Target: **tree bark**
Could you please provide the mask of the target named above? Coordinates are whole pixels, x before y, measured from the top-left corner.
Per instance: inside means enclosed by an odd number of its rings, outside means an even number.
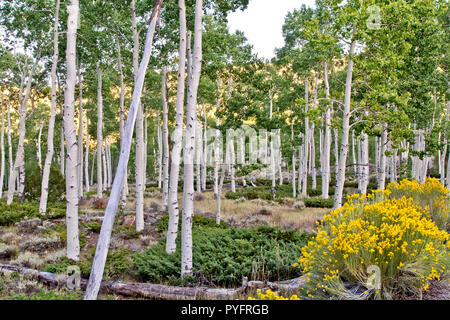
[[[66,56],[67,74],[64,96],[64,124],[65,138],[67,142],[66,183],[66,214],[67,236],[67,257],[78,262],[80,251],[78,224],[78,196],[77,161],[78,157],[75,124],[74,120],[75,102],[76,64],[75,65],[76,53],[76,34],[78,26],[79,6],[78,0],[72,0],[68,6],[68,19],[67,42]]]
[[[100,63],[98,60],[97,65],[97,74],[98,78],[97,95],[97,198],[100,199],[103,197],[103,189],[102,168],[102,157],[103,135],[102,129],[103,127],[103,109],[102,86],[102,71],[100,67]]]
[[[186,142],[184,156],[184,175],[183,198],[182,218],[181,241],[181,275],[192,274],[192,222],[194,207],[194,192],[193,167],[195,140],[195,131],[197,116],[196,112],[197,94],[201,71],[202,53],[202,19],[203,13],[202,4],[202,0],[196,0],[195,13],[194,36],[194,46],[192,70],[190,76],[187,99],[186,132]]]
[[[322,198],[327,199],[329,198],[329,188],[331,171],[330,166],[330,158],[332,137],[331,136],[331,106],[327,106],[325,113],[325,132],[323,141],[322,164]],[[329,99],[330,95],[330,90],[328,76],[328,61],[324,61],[324,79],[326,99]]]
[[[163,183],[162,202],[161,206],[162,210],[166,210],[168,203],[169,181],[169,145],[168,119],[168,82],[167,67],[164,66],[162,70],[162,91],[161,91],[163,106],[163,147],[164,151],[163,164]]]
[[[178,0],[179,12],[179,25],[180,31],[179,54],[178,76],[175,117],[175,128],[173,136],[172,161],[171,162],[168,201],[168,211],[169,215],[168,230],[166,238],[166,252],[170,254],[175,252],[177,242],[176,242],[178,230],[179,218],[178,191],[178,186],[183,133],[184,104],[185,86],[186,53],[187,41],[190,47],[190,35],[186,41],[186,8],[184,0]]]
[[[349,144],[350,116],[352,83],[353,67],[353,56],[355,49],[356,45],[356,41],[352,40],[349,53],[347,70],[347,74],[345,86],[344,107],[343,111],[342,128],[341,144],[339,157],[338,172],[336,178],[336,185],[334,199],[334,208],[341,207],[342,203],[342,199],[345,180],[347,155],[349,150]]]
[[[78,154],[78,168],[77,166],[78,174],[78,194],[79,200],[83,195],[83,116],[82,93],[82,78],[81,71],[79,65],[78,72],[79,95],[78,116]]]
[[[3,189],[5,173],[5,157],[4,136],[4,128],[5,130],[4,121],[4,104],[3,93],[1,93],[1,120],[0,143],[1,155],[0,176],[0,199],[2,198],[3,194]]]

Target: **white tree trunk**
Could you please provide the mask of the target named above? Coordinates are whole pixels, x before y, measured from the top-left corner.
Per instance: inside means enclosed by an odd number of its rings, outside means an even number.
[[[64,177],[65,173],[65,147],[64,130],[64,126],[63,121],[61,121],[60,130],[60,167],[61,173]],[[62,107],[60,113],[63,114],[64,112]]]
[[[100,286],[110,242],[111,234],[119,202],[120,194],[122,190],[129,158],[132,138],[136,119],[137,111],[140,101],[146,71],[149,61],[152,49],[152,45],[158,14],[161,8],[162,0],[156,0],[150,20],[142,60],[139,69],[138,76],[135,82],[130,108],[124,132],[124,141],[121,150],[115,177],[107,207],[105,213],[99,237],[89,280],[84,298],[86,300],[92,300],[96,299]]]
[[[41,142],[42,130],[44,126],[42,122],[39,127],[38,136],[38,138],[36,142],[37,146],[37,156],[38,166],[41,170],[42,168],[42,159]]]
[[[344,106],[342,124],[342,132],[340,154],[338,168],[338,172],[336,178],[336,186],[334,198],[334,207],[336,208],[341,207],[342,203],[342,199],[345,180],[346,168],[346,163],[349,146],[350,115],[351,101],[352,86],[353,64],[353,55],[355,50],[356,42],[357,41],[353,40],[350,48],[348,61],[346,82],[345,87]]]
[[[181,154],[183,133],[184,103],[185,87],[186,50],[187,45],[186,41],[190,44],[190,37],[186,40],[186,8],[184,0],[178,0],[179,12],[179,25],[180,31],[179,54],[178,77],[176,103],[175,129],[173,135],[172,161],[171,162],[168,201],[168,211],[169,215],[168,230],[166,240],[166,252],[170,254],[175,252],[179,221],[178,187]]]
[[[82,93],[82,77],[80,68],[79,66],[78,73],[79,94],[78,117],[78,145],[78,168],[77,166],[78,174],[78,197],[82,199],[83,193],[83,116]]]
[[[18,186],[19,196],[19,201],[24,201],[25,175],[25,156],[24,143],[26,131],[26,119],[27,103],[30,96],[32,82],[35,69],[40,60],[39,56],[29,71],[27,83],[24,96],[23,93],[23,86],[21,85],[19,93],[19,138],[15,161],[14,162],[14,169],[11,173],[13,174],[9,178],[9,183],[7,205],[11,204],[13,200],[14,192],[14,188],[13,184],[17,177],[19,180]],[[17,169],[19,172],[19,176],[17,176]]]
[[[381,134],[380,145],[381,146],[380,151],[380,160],[378,180],[378,189],[383,189],[385,188],[386,176],[386,164],[387,159],[386,155],[387,141],[387,131],[386,124],[383,124],[383,130]]]
[[[78,262],[79,258],[80,250],[78,224],[78,194],[77,163],[78,155],[74,117],[75,109],[75,97],[76,67],[75,63],[76,55],[76,34],[78,25],[79,7],[78,0],[72,0],[68,6],[68,18],[67,41],[66,57],[67,73],[66,83],[64,95],[64,118],[65,138],[67,142],[67,153],[68,155],[66,163],[66,204],[67,246],[67,257]]]
[[[207,133],[206,135],[207,129],[207,119],[205,105],[204,100],[202,103],[204,120],[203,131],[203,136],[204,142],[203,140],[204,148],[202,160],[202,190],[206,190],[207,170],[207,163],[208,155],[207,150],[208,152],[207,143]]]
[[[8,149],[8,164],[9,168],[8,177],[8,189],[12,188],[12,192],[14,192],[15,182],[14,180],[10,180],[14,175],[13,171],[15,170],[14,168],[12,151],[11,130],[11,117],[10,119],[11,103],[9,98],[8,96],[7,117],[7,123],[8,127],[7,131]]]
[[[85,159],[84,164],[85,184],[85,188],[86,192],[89,192],[90,190],[89,175],[89,136],[88,125],[89,119],[86,114],[85,130],[86,134],[86,140]]]
[[[292,182],[291,180],[292,184],[293,198],[296,198],[296,159],[295,155],[296,151],[294,147],[294,134],[293,121],[291,124],[291,139],[293,148],[292,153]]]
[[[170,154],[169,145],[168,118],[168,82],[167,67],[163,67],[162,76],[162,90],[163,112],[163,146],[164,150],[163,165],[163,183],[162,202],[161,206],[162,210],[166,210],[168,205],[169,179],[169,152]]]
[[[308,165],[309,149],[310,135],[309,118],[306,114],[308,110],[308,105],[309,101],[308,97],[309,95],[309,91],[308,78],[306,78],[305,81],[305,130],[303,148],[303,153],[302,184],[302,197],[307,197],[307,191],[308,169]]]
[[[359,189],[360,194],[364,194],[367,192],[367,188],[369,183],[369,176],[370,178],[369,172],[370,168],[369,167],[369,137],[364,131],[361,135],[361,164],[360,169],[361,167],[360,187],[360,191]]]
[[[161,128],[160,113],[158,109],[157,111],[157,129],[158,157],[158,188],[161,189],[162,187],[162,135]]]
[[[316,159],[315,144],[315,125],[314,121],[311,125],[311,134],[310,138],[311,152],[310,159],[311,157],[310,167],[311,165],[312,183],[312,189],[316,189],[317,187],[316,170],[315,157]],[[313,109],[315,109],[317,105],[317,101],[318,83],[319,74],[320,73],[316,72],[314,87]]]
[[[140,101],[138,108],[136,122],[136,136],[135,173],[136,187],[135,185],[136,193],[136,230],[139,231],[143,230],[144,226],[144,215],[143,211],[144,207],[144,192],[145,188],[144,179],[145,172],[144,167],[144,142],[143,119],[143,107]],[[133,44],[133,69],[134,79],[136,82],[139,63],[139,34],[137,28],[135,5],[135,0],[132,0],[130,6],[132,18]]]
[[[219,225],[220,225],[221,217],[221,193],[223,185],[225,175],[226,167],[225,165],[222,165],[222,172],[220,177],[220,181],[218,187],[218,196],[216,202],[216,224]]]
[[[103,190],[102,169],[102,163],[103,135],[102,131],[103,125],[103,109],[102,86],[102,71],[100,67],[100,63],[98,60],[97,65],[97,74],[98,78],[97,97],[97,198],[100,199],[103,197]]]
[[[194,156],[195,130],[197,117],[196,113],[197,93],[201,71],[202,53],[202,19],[203,13],[202,4],[202,0],[196,0],[194,34],[194,44],[192,70],[190,77],[187,97],[186,134],[186,142],[184,154],[184,175],[183,198],[182,217],[181,240],[181,275],[191,274],[193,262],[192,259],[192,221],[194,210],[194,197],[193,164]]]
[[[325,132],[323,141],[322,164],[322,198],[327,199],[329,198],[330,171],[330,158],[332,137],[331,136],[331,106],[327,106],[325,113]],[[324,63],[324,78],[325,90],[326,98],[328,99],[330,95],[330,90],[328,78],[328,63],[326,60]]]

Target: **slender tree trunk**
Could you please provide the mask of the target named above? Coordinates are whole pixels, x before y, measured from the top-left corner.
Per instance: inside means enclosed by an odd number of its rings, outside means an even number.
[[[0,176],[0,200],[3,196],[3,189],[5,174],[5,157],[4,136],[4,128],[5,130],[4,121],[4,105],[3,94],[1,94],[1,120],[0,143],[1,155]]]
[[[102,86],[102,71],[100,67],[100,63],[98,60],[97,65],[97,74],[98,78],[97,97],[97,198],[100,199],[103,197],[103,191],[102,168],[102,157],[103,151],[102,153],[103,143],[103,134],[102,130],[103,126],[103,109]]]
[[[81,198],[83,197],[83,116],[82,93],[82,77],[80,67],[78,69],[79,96],[78,115],[79,119],[78,126],[79,126],[78,131],[78,168],[77,166],[78,172],[78,197]]]
[[[158,188],[161,189],[162,187],[162,137],[161,128],[160,113],[158,109],[157,111],[157,129],[158,149]]]
[[[136,187],[135,185],[136,193],[136,230],[139,231],[143,230],[144,226],[144,216],[143,212],[144,202],[144,192],[145,188],[144,181],[144,143],[143,120],[143,107],[140,101],[138,108],[136,122],[136,149],[135,166],[136,168],[135,173]],[[135,0],[132,0],[130,5],[132,18],[133,44],[133,69],[134,79],[136,82],[139,63],[139,34],[137,28],[135,5]]]
[[[142,60],[139,69],[138,76],[135,82],[130,108],[124,132],[124,142],[121,151],[114,181],[103,221],[91,270],[91,274],[89,280],[84,298],[86,300],[92,300],[96,299],[100,286],[110,242],[111,234],[119,202],[120,194],[122,190],[128,163],[131,146],[131,142],[141,95],[146,71],[149,61],[152,49],[152,45],[157,19],[162,4],[162,0],[156,0],[154,6],[152,15],[150,20]]]
[[[17,150],[15,159],[14,164],[14,169],[12,172],[12,176],[10,176],[10,181],[8,191],[8,196],[7,203],[8,205],[12,203],[14,194],[14,188],[12,183],[18,178],[19,179],[18,190],[19,201],[24,201],[25,175],[25,154],[24,145],[26,130],[26,119],[27,103],[30,96],[31,90],[32,80],[36,67],[40,60],[40,57],[38,56],[34,64],[31,68],[28,74],[28,78],[26,87],[25,91],[25,95],[23,95],[23,87],[21,86],[19,93],[19,138]],[[19,172],[19,176],[17,176],[17,169]]]
[[[296,151],[295,148],[293,148],[292,153],[292,184],[293,198],[296,198],[296,159],[295,155]],[[294,134],[293,121],[291,124],[291,136],[292,146],[294,146]]]
[[[39,127],[37,143],[37,156],[38,166],[42,171],[42,159],[41,142],[42,130],[44,126],[42,122]]]
[[[67,257],[78,262],[79,258],[80,250],[78,224],[78,196],[77,161],[78,157],[77,152],[77,146],[75,124],[74,120],[75,102],[76,64],[75,65],[76,53],[76,34],[78,25],[79,7],[78,0],[72,0],[68,6],[68,18],[67,41],[66,57],[67,73],[66,83],[64,95],[64,118],[65,138],[67,142],[67,153],[68,155],[66,163],[66,204],[67,246]]]
[[[169,219],[167,236],[166,239],[166,252],[170,254],[175,252],[176,248],[176,242],[178,230],[179,218],[178,191],[178,186],[183,133],[184,104],[185,86],[186,51],[187,45],[186,41],[187,41],[190,48],[190,36],[186,39],[186,8],[184,0],[178,0],[179,12],[179,25],[180,31],[179,54],[178,77],[176,103],[175,129],[173,135],[173,144],[169,183],[168,206]]]
[[[85,184],[85,188],[86,192],[89,192],[90,190],[89,175],[89,136],[88,125],[89,119],[86,114],[85,130],[86,134],[86,140],[85,159],[84,164]]]
[[[315,157],[316,159],[315,138],[315,124],[316,123],[312,122],[311,127],[310,146],[311,144],[311,162],[310,162],[312,178],[312,189],[316,189],[317,187],[316,170]],[[315,109],[317,105],[318,80],[319,76],[319,72],[316,72],[314,87],[313,109]]]
[[[303,147],[303,154],[302,185],[303,183],[302,190],[302,197],[307,197],[307,190],[308,170],[308,164],[309,146],[310,138],[309,136],[310,132],[309,121],[309,117],[305,116],[305,131]],[[309,101],[308,97],[309,95],[309,91],[308,78],[306,78],[305,81],[305,114],[306,114],[308,110],[308,105]]]
[[[342,199],[345,180],[347,155],[349,147],[350,114],[351,102],[352,85],[353,65],[353,55],[355,50],[356,42],[357,41],[353,40],[350,48],[348,61],[346,82],[345,87],[344,106],[342,124],[342,128],[341,147],[340,151],[338,169],[338,173],[336,177],[336,185],[334,199],[334,207],[336,208],[341,207],[342,203]]]
[[[332,137],[331,136],[331,106],[327,106],[325,113],[325,132],[323,144],[322,163],[323,163],[322,178],[322,198],[327,199],[329,198],[329,192],[330,176],[331,172],[330,167],[330,158]],[[330,90],[328,76],[328,63],[326,60],[324,63],[324,78],[325,90],[326,98],[328,99],[330,95]]]
[[[369,137],[364,131],[361,135],[361,173],[360,194],[365,194],[367,191],[367,186],[368,188],[370,174],[369,169],[370,171],[369,164]]]
[[[167,97],[168,89],[168,82],[167,67],[163,67],[162,76],[162,90],[163,112],[163,145],[164,149],[163,166],[163,183],[162,202],[161,206],[162,210],[166,210],[168,205],[169,179],[169,152],[170,154],[169,145],[168,118],[168,95]]]
[[[125,114],[124,110],[125,88],[124,78],[123,71],[121,53],[119,39],[116,34],[116,45],[118,57],[118,66],[120,82],[120,89],[119,108],[120,118],[119,122],[120,140],[120,146],[122,147],[123,142],[124,130],[124,120]],[[125,207],[128,193],[128,182],[127,173],[126,171],[125,176],[124,186],[122,191],[121,206],[122,208]]]
[[[190,76],[187,98],[186,133],[186,142],[184,156],[184,177],[183,196],[182,217],[181,240],[181,275],[192,274],[192,221],[194,210],[194,196],[193,165],[194,155],[195,131],[197,116],[196,112],[197,94],[201,71],[202,53],[202,18],[203,14],[202,5],[202,0],[196,0],[194,34],[194,47],[192,69]]]
[[[220,225],[221,217],[221,193],[223,185],[225,175],[226,167],[225,165],[222,165],[222,170],[218,187],[218,195],[216,203],[216,224],[219,225]]]
[[[65,157],[66,159],[65,152],[65,148],[64,129],[64,124],[62,119],[60,127],[60,167],[61,173],[64,177],[65,173]],[[62,107],[60,113],[63,114],[64,114],[63,108]]]
[[[13,171],[15,170],[14,168],[12,151],[11,130],[11,117],[10,119],[11,103],[11,102],[9,98],[8,96],[7,117],[7,123],[8,127],[7,131],[8,149],[8,164],[9,168],[8,177],[8,190],[12,188],[12,192],[14,192],[14,185],[15,181],[13,179],[11,182],[11,177],[15,176],[14,175]]]
[[[386,124],[383,124],[383,130],[381,135],[380,146],[381,144],[380,155],[379,178],[378,183],[378,189],[383,189],[385,188],[386,176],[386,160],[387,134],[387,128]]]
[[[203,131],[204,144],[204,148],[202,160],[202,190],[206,190],[207,170],[207,163],[208,155],[207,150],[208,152],[207,143],[207,119],[205,105],[204,100],[202,103],[204,120]]]

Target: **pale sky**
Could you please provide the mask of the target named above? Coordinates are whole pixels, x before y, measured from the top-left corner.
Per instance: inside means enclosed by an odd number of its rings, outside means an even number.
[[[229,15],[229,26],[232,33],[236,30],[240,30],[244,32],[249,42],[253,47],[258,56],[268,59],[274,57],[274,49],[282,47],[284,43],[282,35],[282,27],[286,14],[296,8],[300,8],[302,4],[310,7],[314,6],[314,0],[250,0],[247,10],[243,11],[238,11]]]

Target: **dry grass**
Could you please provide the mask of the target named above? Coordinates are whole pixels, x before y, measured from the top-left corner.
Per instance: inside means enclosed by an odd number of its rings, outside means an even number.
[[[326,214],[330,212],[330,209],[322,208],[307,208],[302,210],[294,208],[292,204],[276,204],[263,200],[256,199],[256,200],[237,201],[224,198],[225,190],[222,195],[221,206],[221,218],[225,221],[229,219],[236,221],[245,221],[249,220],[249,216],[257,216],[258,220],[263,222],[268,225],[301,230],[301,231],[312,232],[314,228],[316,220],[321,218]],[[210,213],[216,214],[216,200],[212,191],[202,192],[203,200],[196,200],[194,206],[195,214]],[[161,204],[161,198],[146,197],[144,201],[145,207],[150,207],[151,203]],[[263,208],[270,210],[272,215],[262,215],[256,214]],[[133,210],[135,202],[131,200],[127,205],[126,210]],[[178,195],[180,207],[182,202],[182,193]]]

